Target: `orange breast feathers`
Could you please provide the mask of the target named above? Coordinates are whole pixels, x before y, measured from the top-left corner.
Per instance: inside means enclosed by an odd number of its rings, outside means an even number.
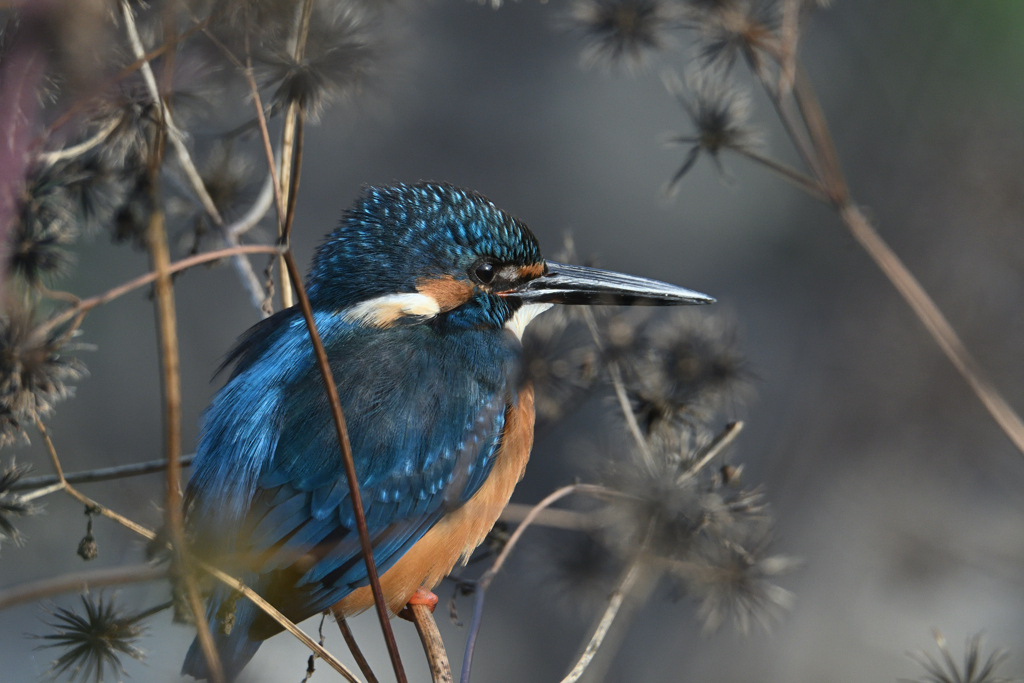
[[[432,589],[460,560],[464,563],[489,532],[507,504],[516,485],[523,475],[533,443],[535,414],[533,388],[528,386],[520,390],[518,405],[507,407],[505,426],[500,447],[490,474],[481,487],[468,502],[445,516],[405,553],[400,560],[381,576],[381,586],[390,611],[395,614],[404,607],[418,588]],[[337,616],[347,617],[361,612],[374,605],[370,587],[362,587],[333,606],[332,610]]]

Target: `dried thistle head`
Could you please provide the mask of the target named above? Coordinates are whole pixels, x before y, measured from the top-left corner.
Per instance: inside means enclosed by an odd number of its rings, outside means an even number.
[[[737,345],[735,327],[722,317],[697,315],[686,311],[677,311],[663,321],[649,326],[643,333],[642,351],[635,355],[627,388],[637,421],[648,438],[658,439],[682,428],[691,429],[731,403],[743,401],[749,393],[752,376]]]
[[[747,634],[755,624],[767,631],[792,607],[794,596],[788,591],[774,584],[775,577],[791,572],[801,564],[798,559],[786,556],[769,554],[771,538],[765,531],[761,535],[751,534],[744,544],[711,536],[702,537],[688,558],[672,566],[673,573],[684,582],[687,594],[699,601],[698,616],[704,621],[704,630],[709,633],[717,630],[727,621],[731,621],[740,633]]]
[[[48,280],[67,272],[73,259],[66,248],[77,237],[73,213],[69,205],[66,185],[69,179],[67,175],[52,167],[38,166],[31,171],[24,188],[17,221],[10,234],[11,241],[8,252],[8,269],[31,286],[37,286]]]
[[[688,97],[679,81],[672,75],[665,75],[666,88],[678,99],[694,128],[694,134],[670,138],[672,144],[689,145],[689,150],[683,164],[669,182],[667,190],[671,193],[675,191],[684,175],[693,167],[702,152],[709,154],[724,175],[719,153],[725,150],[732,150],[740,153],[757,151],[762,143],[762,134],[749,124],[751,105],[748,93],[730,84],[725,74],[719,70],[691,69],[687,74]]]
[[[599,64],[612,66],[624,63],[628,70],[635,71],[645,65],[650,54],[667,46],[670,41],[670,31],[681,26],[683,17],[680,5],[672,0],[577,0],[572,4],[571,15],[572,24],[579,29],[587,43],[582,56],[584,64],[588,66]]]
[[[13,308],[0,317],[0,414],[3,418],[0,422],[0,446],[22,436],[21,424],[51,411],[55,403],[71,395],[74,390],[66,384],[79,379],[85,374],[84,364],[66,353],[76,347],[68,343],[68,335],[59,330],[41,334],[32,326],[33,316],[27,311]]]
[[[982,654],[981,642],[982,634],[978,633],[966,639],[962,666],[957,663],[944,637],[939,631],[934,631],[934,637],[940,653],[939,659],[923,650],[909,655],[924,669],[924,674],[920,679],[905,680],[901,683],[1008,683],[1016,679],[1005,677],[998,675],[998,669],[1010,655],[1006,650],[998,648],[985,657]]]
[[[49,611],[52,620],[44,622],[56,632],[35,637],[49,642],[39,648],[58,648],[64,651],[51,665],[50,672],[53,677],[67,675],[70,681],[92,681],[99,683],[105,680],[108,672],[117,679],[127,673],[121,659],[123,655],[142,661],[145,653],[134,644],[147,631],[141,622],[150,615],[146,612],[135,614],[123,611],[113,601],[102,596],[82,595],[83,614],[70,609],[58,608]]]
[[[303,55],[297,59],[287,47],[287,40],[274,50],[261,55],[258,72],[262,86],[276,88],[271,98],[272,110],[279,111],[294,103],[305,109],[307,116],[314,121],[318,119],[326,106],[341,97],[354,93],[374,67],[378,52],[375,35],[366,8],[347,3],[331,6],[315,4]]]
[[[726,72],[732,68],[738,55],[743,55],[755,69],[762,68],[761,51],[776,51],[776,33],[779,23],[779,3],[774,0],[689,0],[689,17],[698,30],[698,48],[699,58],[703,66],[720,69]]]
[[[38,512],[38,507],[27,501],[20,495],[11,490],[16,483],[31,469],[30,465],[19,465],[12,459],[0,474],[0,543],[7,540],[17,544],[21,542],[21,537],[12,520],[13,518],[33,515]]]

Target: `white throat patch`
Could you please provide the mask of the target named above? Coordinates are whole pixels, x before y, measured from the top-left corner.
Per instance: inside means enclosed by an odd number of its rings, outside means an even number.
[[[551,308],[552,304],[548,303],[534,303],[521,306],[512,317],[505,324],[505,328],[513,332],[520,341],[527,326],[533,319],[545,311]]]

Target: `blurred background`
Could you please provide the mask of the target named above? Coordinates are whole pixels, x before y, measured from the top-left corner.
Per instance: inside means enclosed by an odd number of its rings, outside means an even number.
[[[460,0],[397,3],[388,13],[382,59],[358,95],[329,108],[317,126],[309,126],[293,242],[303,263],[365,184],[442,180],[477,190],[530,226],[550,256],[571,233],[579,256],[611,269],[662,279],[710,293],[720,302],[703,313],[733,320],[754,379],[754,399],[730,411],[747,423],[729,459],[744,463],[747,484],[763,484],[777,520],[775,550],[805,559],[803,567],[780,581],[797,596],[794,608],[770,633],[737,634],[730,627],[703,637],[691,603],[658,593],[638,613],[606,675],[613,681],[892,681],[923,676],[906,651],[934,650],[932,628],[942,630],[958,657],[965,637],[984,630],[986,646],[1010,649],[1005,675],[1024,673],[1024,498],[1024,462],[893,289],[828,208],[737,156],[723,155],[726,175],[702,158],[667,199],[663,187],[683,162],[686,148],[664,146],[670,136],[692,133],[691,123],[658,77],[664,66],[683,72],[693,49],[682,41],[673,52],[654,55],[645,71],[581,67],[581,36],[567,28],[567,3],[509,2],[498,8]],[[799,50],[829,119],[854,197],[937,302],[1012,405],[1024,408],[1024,4],[965,3],[954,0],[857,0],[815,12],[803,32]],[[161,458],[161,400],[152,305],[142,289],[88,315],[81,339],[96,349],[79,354],[91,373],[48,422],[67,471]],[[542,559],[568,532],[533,529],[490,590],[474,668],[474,681],[560,681],[600,611],[559,594]],[[196,269],[177,278],[186,452],[191,452],[200,415],[223,378],[210,379],[235,337],[260,319],[233,269]],[[80,504],[51,495],[44,514],[18,522],[25,544],[0,548],[0,587],[84,568],[74,551],[86,527]],[[588,472],[589,434],[607,406],[597,400],[541,437],[513,501],[531,503]],[[147,256],[100,233],[75,245],[76,266],[60,288],[91,296],[149,269]],[[41,676],[55,656],[25,634],[46,632],[39,605],[0,611],[0,681],[29,681]],[[174,681],[193,633],[162,615],[142,641],[148,661],[126,663],[135,681]],[[163,478],[154,476],[83,486],[85,492],[149,526],[159,525]],[[280,635],[264,645],[246,674],[249,681],[301,680],[308,651],[294,639]],[[98,520],[96,567],[141,562],[143,545],[110,522]],[[796,160],[767,100],[753,89],[753,115],[775,157]],[[356,636],[383,679],[387,656],[373,614],[354,620]],[[394,622],[412,680],[428,680],[413,627]],[[453,588],[442,583],[438,621],[457,669],[466,632],[448,620],[443,606]],[[5,447],[0,456],[34,463],[36,475],[50,472],[45,453],[35,438],[31,446]],[[140,607],[166,600],[165,584],[121,589],[119,599]],[[216,96],[208,101],[195,141],[222,129]],[[350,662],[333,625],[325,645]],[[337,674],[321,665],[313,680],[334,680]],[[71,607],[79,598],[65,594],[53,602]],[[472,603],[460,601],[460,617],[467,623]]]

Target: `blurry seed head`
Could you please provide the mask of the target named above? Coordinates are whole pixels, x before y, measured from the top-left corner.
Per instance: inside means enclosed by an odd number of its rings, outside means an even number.
[[[293,102],[304,108],[309,118],[314,121],[318,119],[327,105],[344,96],[352,95],[364,81],[375,65],[378,52],[377,39],[365,8],[349,3],[334,4],[315,4],[303,56],[297,60],[286,44],[261,54],[258,75],[262,86],[276,89],[271,97],[272,111],[280,111]]]
[[[547,573],[545,584],[555,590],[557,599],[571,611],[580,614],[606,602],[609,594],[614,588],[616,580],[622,570],[622,561],[603,541],[599,536],[588,533],[572,532],[559,534],[549,545],[545,554]]]
[[[31,503],[26,501],[18,494],[10,490],[30,469],[30,465],[19,465],[12,459],[8,465],[0,473],[0,545],[4,541],[10,541],[16,544],[20,543],[22,539],[13,521],[14,518],[29,516],[37,513],[39,508]]]
[[[119,680],[126,672],[122,659],[124,655],[142,661],[145,653],[135,644],[147,631],[141,622],[149,614],[143,613],[136,614],[122,610],[114,601],[103,596],[81,595],[83,611],[61,608],[48,610],[50,619],[44,622],[55,632],[34,637],[48,642],[37,649],[56,648],[63,651],[50,666],[50,675],[54,677],[67,675],[69,681],[92,681],[98,683],[107,679],[108,674]]]
[[[752,375],[737,344],[735,326],[724,318],[680,310],[673,313],[661,322],[650,325],[643,333],[642,350],[634,358],[627,388],[638,423],[648,437],[664,438],[664,433],[684,428],[689,429],[706,421],[723,408],[742,403],[750,393]]]
[[[159,113],[142,79],[136,76],[125,79],[98,98],[88,115],[88,120],[94,130],[111,130],[98,149],[103,162],[117,168],[144,165],[149,157],[159,119]]]
[[[636,72],[646,64],[651,54],[669,45],[671,41],[671,30],[681,27],[683,17],[680,5],[673,0],[576,0],[571,7],[571,23],[581,32],[587,44],[582,54],[584,65],[616,66],[622,64],[630,71]]]
[[[694,129],[693,134],[678,136],[670,139],[669,143],[690,146],[683,164],[670,181],[668,187],[670,193],[677,189],[680,181],[696,162],[702,152],[709,154],[715,162],[720,172],[725,173],[719,155],[725,149],[739,152],[756,151],[762,145],[763,137],[759,130],[749,124],[751,113],[751,101],[748,93],[732,85],[722,70],[692,69],[687,73],[685,90],[675,74],[667,73],[664,78],[667,88],[680,102]]]
[[[715,632],[727,621],[731,621],[739,633],[748,634],[755,624],[767,632],[792,606],[794,598],[790,592],[772,583],[777,576],[791,572],[800,565],[800,560],[786,556],[769,555],[770,536],[751,537],[746,544],[727,541],[711,536],[701,538],[690,558],[673,566],[676,575],[682,579],[688,594],[698,601],[698,616],[703,620],[705,633]]]
[[[902,683],[1008,683],[1016,679],[999,675],[999,668],[1010,655],[1006,650],[999,648],[992,651],[987,657],[982,654],[981,633],[966,638],[962,665],[957,663],[943,635],[935,630],[934,637],[939,650],[939,658],[923,650],[909,655],[925,670],[919,679],[902,680]]]
[[[214,145],[200,172],[207,190],[221,214],[227,217],[231,217],[248,208],[256,167],[252,158],[238,151],[230,141],[222,140]]]
[[[775,33],[779,24],[779,3],[775,0],[690,0],[691,12],[689,16],[697,27],[699,61],[703,66],[719,69],[726,73],[734,65],[737,57],[743,54],[756,69],[760,63],[760,51],[771,48],[776,40]]]
[[[0,321],[0,414],[7,416],[1,423],[4,431],[0,432],[0,446],[22,436],[21,425],[50,412],[55,404],[71,395],[74,389],[66,384],[79,379],[85,374],[84,365],[77,359],[66,354],[77,346],[70,343],[62,331],[54,331],[40,336],[33,328],[31,312],[10,306]]]
[[[132,175],[126,175],[125,179],[127,192],[123,203],[116,211],[111,225],[112,239],[115,243],[129,243],[138,249],[143,250],[147,249],[147,230],[154,208],[149,178],[144,168],[136,168]]]
[[[66,186],[69,179],[61,170],[50,167],[38,166],[31,171],[24,188],[17,223],[11,232],[8,253],[8,269],[34,287],[69,271],[73,258],[66,248],[77,237],[73,211]]]

